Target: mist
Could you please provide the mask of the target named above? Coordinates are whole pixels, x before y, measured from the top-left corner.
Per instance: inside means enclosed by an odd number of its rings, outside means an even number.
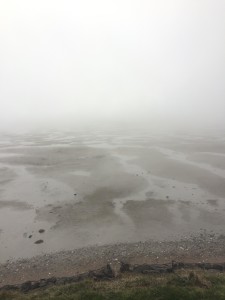
[[[25,293],[38,287],[37,294],[48,296],[48,286],[57,285],[57,290],[51,288],[49,299],[70,295],[73,290],[84,299],[86,289],[89,295],[97,295],[101,282],[93,292],[84,282],[80,284],[82,293],[75,286],[66,290],[65,284],[80,281],[90,275],[92,280],[110,279],[110,287],[103,288],[102,298],[108,289],[111,295],[123,295],[118,288],[132,299],[144,290],[149,297],[157,292],[153,285],[141,285],[136,272],[160,272],[158,291],[169,290],[173,280],[173,296],[178,283],[178,293],[183,292],[186,300],[196,290],[197,294],[214,295],[214,290],[225,296],[224,284],[209,280],[208,274],[197,273],[196,265],[206,271],[211,267],[218,271],[224,271],[225,227],[225,0],[19,0],[0,0],[0,299],[5,299],[6,293],[22,299]],[[169,274],[168,283],[162,276],[173,271],[175,282]],[[179,267],[188,268],[190,274],[180,272]],[[186,284],[181,287],[176,275]],[[129,271],[129,276],[119,273],[124,271]],[[63,293],[59,291],[63,283]],[[114,282],[113,275],[118,276]]]
[[[150,1],[118,0],[110,1],[96,0],[70,1],[48,0],[32,1],[0,0],[0,129],[16,130],[20,127],[29,130],[36,127],[91,126],[98,125],[103,127],[112,124],[125,124],[135,126],[149,126],[155,128],[164,128],[194,130],[222,130],[225,125],[224,117],[225,103],[225,2],[221,0],[214,1],[210,0],[160,0]]]

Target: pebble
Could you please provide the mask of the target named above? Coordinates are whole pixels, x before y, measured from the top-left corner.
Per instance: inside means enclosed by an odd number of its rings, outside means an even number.
[[[40,244],[44,242],[43,240],[38,240],[33,243],[37,244]]]

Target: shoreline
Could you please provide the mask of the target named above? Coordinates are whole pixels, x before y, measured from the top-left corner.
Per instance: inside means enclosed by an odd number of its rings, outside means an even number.
[[[183,271],[189,271],[189,279],[193,278],[204,287],[208,287],[204,283],[199,281],[198,275],[194,271],[213,272],[216,274],[225,272],[225,263],[197,263],[173,262],[166,264],[153,264],[133,265],[126,263],[120,262],[117,260],[110,263],[99,269],[80,274],[67,277],[53,277],[40,279],[36,281],[27,281],[20,284],[15,284],[7,285],[0,287],[0,291],[18,291],[23,293],[27,293],[32,291],[38,289],[48,288],[54,286],[61,286],[69,284],[79,283],[86,280],[103,281],[109,281],[113,279],[121,279],[122,276],[127,275],[133,276],[144,275],[158,275],[175,274],[179,277],[176,272]]]
[[[225,261],[225,235],[208,234],[206,233],[196,236],[192,236],[173,241],[150,241],[131,243],[121,243],[99,246],[91,246],[83,248],[75,249],[71,251],[64,251],[36,256],[28,259],[22,259],[14,261],[10,261],[0,264],[0,287],[8,285],[17,285],[29,281],[38,281],[42,279],[71,277],[103,268],[110,263],[114,261],[119,261],[131,265],[165,265],[173,262],[189,264],[205,264],[210,263],[223,265]]]

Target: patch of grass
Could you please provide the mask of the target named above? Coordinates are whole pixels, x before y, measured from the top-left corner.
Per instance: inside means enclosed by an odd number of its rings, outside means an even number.
[[[0,292],[0,300],[9,300],[13,299],[18,300],[216,300],[225,300],[225,274],[221,273],[213,273],[194,270],[196,271],[180,271],[175,274],[164,274],[166,275],[154,274],[150,275],[124,274],[121,278],[109,281],[98,281],[88,280],[83,282],[61,286],[55,286],[45,289],[36,290],[26,294],[16,292],[4,291]]]

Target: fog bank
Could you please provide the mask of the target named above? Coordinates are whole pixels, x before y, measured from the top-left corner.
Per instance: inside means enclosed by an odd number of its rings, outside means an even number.
[[[163,128],[194,130],[223,129],[225,125],[224,117],[225,103],[225,2],[221,0],[158,0],[153,1],[121,0],[108,1],[98,0],[68,1],[50,0],[30,1],[2,0],[0,6],[0,128],[14,130],[20,128],[27,129],[46,127],[100,126],[104,127],[110,124]]]

